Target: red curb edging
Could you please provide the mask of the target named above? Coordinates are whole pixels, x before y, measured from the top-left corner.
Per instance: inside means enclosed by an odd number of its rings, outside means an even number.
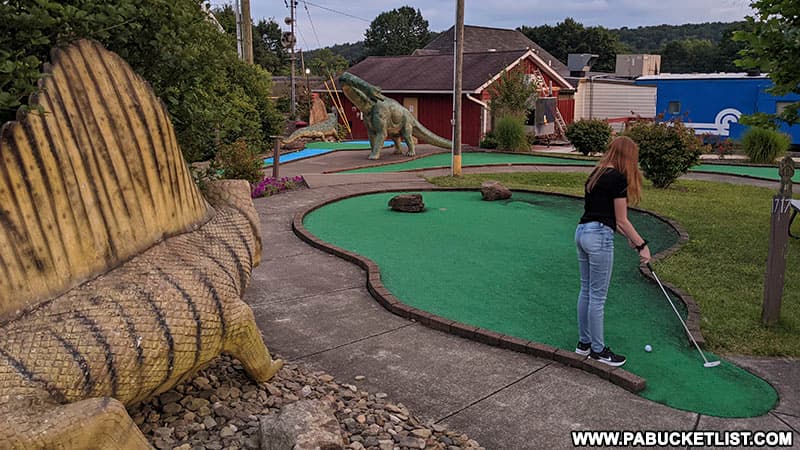
[[[318,249],[335,255],[359,266],[367,273],[367,290],[384,308],[395,314],[408,319],[414,320],[427,327],[490,345],[508,349],[555,361],[596,375],[634,393],[642,391],[646,386],[646,380],[624,369],[607,366],[570,351],[555,348],[546,344],[505,335],[489,330],[462,323],[411,307],[398,299],[382,284],[379,267],[369,258],[348,251],[321,240],[308,231],[303,224],[305,216],[322,207],[348,198],[381,193],[403,192],[409,189],[380,189],[344,195],[322,202],[294,215],[292,223],[292,230],[301,240]],[[700,309],[692,297],[668,283],[662,282],[664,286],[685,303],[688,312],[687,325],[700,346],[705,342],[699,329],[700,323]],[[648,214],[666,223],[678,233],[678,242],[671,247],[653,256],[653,260],[659,260],[677,252],[688,240],[688,233],[676,222],[649,211],[637,208],[631,209]],[[427,188],[423,189],[410,189],[416,191],[477,191],[477,189],[461,188]],[[515,189],[517,191],[559,196],[580,199],[581,197],[565,194],[531,190]],[[640,266],[640,272],[647,278],[655,282],[645,266]]]

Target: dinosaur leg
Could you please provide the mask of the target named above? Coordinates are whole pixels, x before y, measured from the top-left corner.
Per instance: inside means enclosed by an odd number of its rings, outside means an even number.
[[[376,160],[380,158],[380,151],[386,136],[385,132],[376,131],[370,135],[371,152],[368,159]]]
[[[401,132],[401,133],[408,147],[408,151],[404,154],[407,156],[415,156],[415,147],[413,135],[412,136],[413,130],[413,125],[409,125],[405,126]]]
[[[37,408],[33,411],[21,408],[8,413],[0,412],[0,423],[5,423],[0,430],[0,442],[8,444],[10,448],[116,449],[152,449],[147,440],[130,417],[122,403],[110,397],[93,398],[44,410]]]
[[[240,361],[251,378],[259,382],[265,382],[272,378],[283,366],[283,361],[272,359],[264,343],[260,332],[255,322],[253,313],[250,307],[240,300],[236,300],[232,303],[229,313],[229,330],[223,345],[223,351]]]
[[[399,154],[403,153],[401,137],[402,136],[398,135],[392,138],[393,140],[395,149],[394,154]]]

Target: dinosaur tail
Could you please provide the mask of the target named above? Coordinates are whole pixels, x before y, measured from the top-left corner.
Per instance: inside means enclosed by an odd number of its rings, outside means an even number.
[[[414,126],[412,134],[415,137],[422,140],[427,143],[441,148],[450,149],[452,148],[452,141],[441,137],[429,130],[420,123],[417,120]]]
[[[8,122],[0,130],[0,318],[61,293],[120,264],[168,236],[190,231],[209,219],[214,212],[200,194],[184,161],[165,107],[142,78],[135,74],[127,63],[95,42],[83,40],[67,48],[52,51],[52,64],[45,67],[50,76],[41,77],[39,94],[33,97],[31,103],[40,105],[45,113],[19,113],[17,122]]]

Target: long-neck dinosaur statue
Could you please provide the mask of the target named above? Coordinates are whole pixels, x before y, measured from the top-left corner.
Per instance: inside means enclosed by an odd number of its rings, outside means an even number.
[[[338,139],[338,131],[337,127],[338,123],[338,115],[334,112],[332,112],[327,115],[327,120],[306,127],[295,130],[291,135],[282,141],[283,146],[302,138],[313,139],[320,139],[326,142],[330,140],[333,141]]]
[[[400,137],[405,140],[408,150],[405,154],[409,156],[415,155],[415,145],[412,136],[423,140],[433,145],[448,149],[452,148],[452,142],[435,134],[420,124],[408,110],[396,101],[382,95],[381,89],[346,71],[339,79],[344,95],[362,112],[364,123],[367,129],[371,147],[370,159],[380,159],[380,151],[387,136],[393,140],[397,152],[402,152]]]
[[[257,381],[268,381],[283,364],[268,354],[250,308],[240,299],[261,256],[259,223],[247,182],[238,180],[213,183],[204,197],[198,190],[181,155],[167,111],[148,85],[119,57],[91,41],[81,41],[65,49],[54,51],[38,96],[31,100],[45,111],[18,114],[18,121],[5,124],[0,133],[0,448],[127,449],[152,448],[124,408],[172,388],[223,351],[240,360],[248,375]]]

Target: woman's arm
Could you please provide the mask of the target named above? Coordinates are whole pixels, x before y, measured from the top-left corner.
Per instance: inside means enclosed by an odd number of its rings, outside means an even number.
[[[614,198],[614,205],[616,220],[617,230],[628,239],[632,247],[639,247],[644,241],[628,218],[628,209],[627,198]],[[651,257],[649,248],[646,244],[639,252],[640,258],[642,264],[649,262]]]

